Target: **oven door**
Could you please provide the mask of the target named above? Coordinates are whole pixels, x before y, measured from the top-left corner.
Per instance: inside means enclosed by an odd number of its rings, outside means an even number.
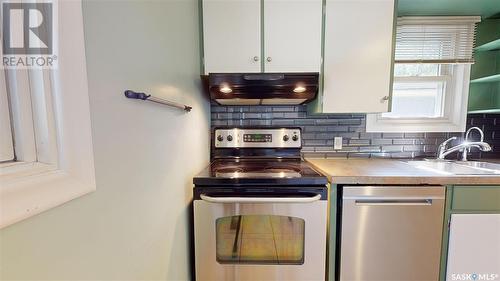
[[[327,223],[327,193],[326,188],[319,193],[296,193],[290,190],[281,195],[238,192],[234,194],[199,193],[195,198],[194,205],[195,239],[195,263],[197,280],[325,280]]]

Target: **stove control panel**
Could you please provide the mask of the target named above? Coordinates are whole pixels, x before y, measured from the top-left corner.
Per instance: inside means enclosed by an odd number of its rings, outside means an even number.
[[[215,131],[214,142],[216,148],[301,148],[301,132],[299,128],[287,128],[265,129],[245,129],[236,128],[232,129],[218,129]]]

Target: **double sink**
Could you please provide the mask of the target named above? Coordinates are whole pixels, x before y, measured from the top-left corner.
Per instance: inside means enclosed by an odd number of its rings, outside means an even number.
[[[414,167],[425,170],[445,175],[479,175],[483,176],[492,175],[496,176],[500,175],[500,164],[486,162],[476,161],[453,161],[447,160],[425,159],[427,160],[413,161],[407,161],[406,163]]]

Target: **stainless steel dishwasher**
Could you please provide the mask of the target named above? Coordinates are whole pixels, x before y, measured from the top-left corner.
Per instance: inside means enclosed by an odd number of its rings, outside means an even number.
[[[440,258],[443,223],[445,190],[444,186],[344,186],[342,196],[341,233],[340,242],[340,280],[361,280],[365,281],[376,280],[391,280],[404,281],[408,280],[431,281],[439,279]]]

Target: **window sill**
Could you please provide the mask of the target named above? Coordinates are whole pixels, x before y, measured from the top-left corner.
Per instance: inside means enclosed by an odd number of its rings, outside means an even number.
[[[39,162],[9,162],[5,163],[0,163],[0,178],[3,183],[23,176],[26,177],[32,176],[43,173],[56,170],[58,166],[51,164],[47,164]]]
[[[73,176],[61,170],[47,170],[41,173],[39,169],[49,169],[51,165],[42,165],[29,170],[21,170],[15,173],[0,176],[0,180],[2,184],[0,188],[0,228],[7,226],[40,213],[47,210],[89,193],[96,189],[95,185],[85,183]],[[25,175],[31,171],[31,175],[27,176]]]
[[[367,114],[366,123],[366,132],[404,132],[408,133],[429,132],[463,132],[465,129],[466,117],[465,115],[457,121],[444,118],[426,118],[404,119],[400,119],[396,118],[392,119],[386,118],[380,118],[380,115],[376,114]]]

